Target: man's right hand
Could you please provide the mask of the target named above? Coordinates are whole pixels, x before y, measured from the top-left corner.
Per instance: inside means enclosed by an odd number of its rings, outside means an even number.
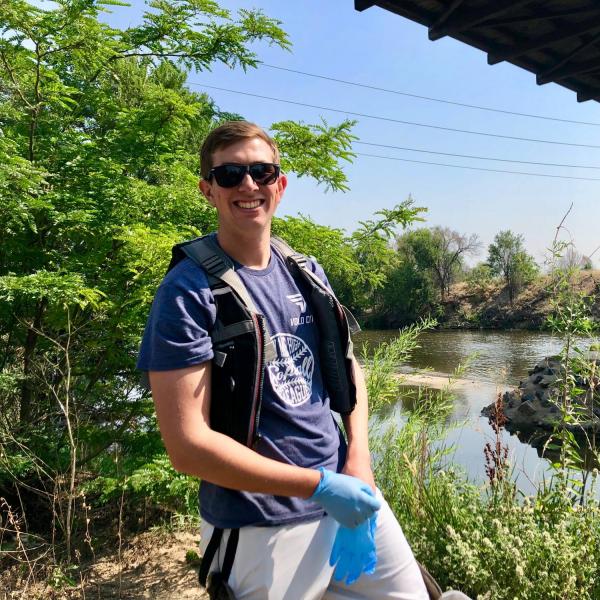
[[[369,485],[357,478],[321,468],[321,480],[310,499],[315,501],[321,505],[327,513],[342,525],[349,528],[354,528],[372,516],[380,507],[381,503],[374,495],[373,491]]]

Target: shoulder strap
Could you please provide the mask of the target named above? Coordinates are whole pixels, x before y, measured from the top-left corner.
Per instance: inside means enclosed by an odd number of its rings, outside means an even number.
[[[208,275],[215,280],[221,280],[233,289],[245,305],[249,309],[254,313],[258,312],[245,286],[235,271],[231,260],[211,237],[205,236],[186,243],[180,246],[182,251],[195,262],[204,268]]]
[[[297,252],[292,248],[282,239],[277,236],[272,236],[271,240],[273,244],[283,256],[287,266],[291,263],[296,265],[313,283],[330,294],[332,293],[323,282],[307,265],[308,260],[306,256]],[[345,313],[350,331],[353,335],[361,331],[361,329],[353,314],[344,306],[340,304]]]
[[[228,255],[223,251],[215,240],[209,236],[204,236],[184,243],[178,246],[182,252],[206,271],[211,288],[220,282],[227,284],[235,293],[250,312],[254,314],[260,314],[257,309],[244,284],[234,269],[233,263]],[[275,349],[270,333],[265,322],[265,358],[266,362],[274,360],[276,356]]]
[[[282,255],[286,261],[291,258],[293,261],[303,268],[305,268],[307,261],[307,257],[304,255],[295,251],[288,243],[281,238],[277,236],[271,236],[271,242],[275,247]]]

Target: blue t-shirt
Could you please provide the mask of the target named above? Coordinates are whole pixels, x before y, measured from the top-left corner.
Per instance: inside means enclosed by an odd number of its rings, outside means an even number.
[[[294,280],[278,252],[272,247],[269,265],[262,271],[236,265],[236,271],[245,285],[259,312],[264,315],[276,349],[277,358],[266,364],[261,415],[259,425],[260,438],[256,450],[260,454],[278,461],[310,468],[322,467],[338,471],[345,455],[345,444],[329,407],[329,399],[324,385],[319,362],[319,334],[311,306],[306,302],[304,289]],[[177,369],[204,362],[213,358],[210,334],[216,320],[216,307],[204,270],[187,257],[176,265],[166,276],[156,294],[143,338],[137,367],[143,371]],[[296,497],[285,497],[235,491],[202,481],[200,491],[201,516],[216,527],[229,528],[251,525],[276,525],[319,518],[324,512],[316,503]],[[325,274],[317,264],[309,262],[310,268],[327,284]]]

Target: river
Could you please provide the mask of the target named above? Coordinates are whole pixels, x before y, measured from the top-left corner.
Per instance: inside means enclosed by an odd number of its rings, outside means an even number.
[[[399,372],[412,372],[416,370],[431,369],[433,374],[447,375],[453,372],[459,364],[466,364],[461,384],[454,386],[453,393],[455,397],[450,422],[456,426],[449,428],[445,443],[454,447],[451,460],[464,468],[473,482],[480,483],[485,480],[485,463],[483,450],[485,443],[492,440],[494,433],[486,418],[480,416],[481,409],[492,402],[498,393],[518,386],[519,381],[527,377],[527,371],[543,358],[559,353],[562,343],[560,338],[544,332],[518,331],[472,331],[454,330],[446,331],[424,332],[419,338],[420,347],[414,353],[408,364],[398,366]],[[538,456],[538,451],[528,444],[522,442],[514,435],[504,432],[503,440],[509,449],[509,458],[518,488],[525,494],[532,494],[543,477],[547,479],[552,473],[547,460]],[[394,330],[376,331],[371,330],[362,332],[355,337],[355,348],[359,354],[363,342],[367,341],[372,346],[382,341],[390,340],[398,333]],[[403,410],[402,396],[397,406],[396,414],[401,422]]]

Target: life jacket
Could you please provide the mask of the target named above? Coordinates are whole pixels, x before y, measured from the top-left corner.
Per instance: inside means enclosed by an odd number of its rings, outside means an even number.
[[[211,427],[249,447],[254,447],[257,441],[265,371],[265,364],[275,358],[275,349],[263,315],[256,308],[245,286],[236,272],[232,260],[220,247],[213,236],[205,236],[173,246],[169,270],[187,256],[205,270],[216,307],[216,321],[211,334],[214,356],[212,360],[211,397],[210,415]],[[270,241],[283,257],[286,267],[303,290],[308,290],[307,299],[313,310],[320,335],[319,358],[324,381],[332,410],[343,415],[350,414],[356,403],[356,390],[352,370],[353,348],[350,334],[361,330],[352,314],[343,307],[327,287],[307,266],[307,257],[296,252],[280,238],[272,237]]]

